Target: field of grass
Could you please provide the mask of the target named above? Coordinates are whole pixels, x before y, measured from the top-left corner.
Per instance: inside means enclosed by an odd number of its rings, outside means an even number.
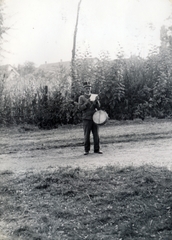
[[[112,166],[108,166],[103,168],[98,168],[94,170],[85,170],[78,168],[71,168],[69,167],[36,172],[32,171],[25,173],[16,174],[9,171],[0,171],[0,230],[1,240],[82,240],[86,239],[93,240],[147,240],[151,239],[160,240],[172,240],[172,172],[164,168],[156,168],[152,166],[132,167],[119,168]]]
[[[10,128],[0,128],[0,135],[0,240],[81,240],[85,239],[92,240],[172,240],[172,171],[171,157],[172,133],[172,120],[153,120],[145,121],[109,121],[107,125],[100,127],[101,143],[104,153],[101,157],[91,153],[88,157],[83,157],[83,133],[82,126],[63,126],[53,130],[41,130],[28,126],[17,126]]]

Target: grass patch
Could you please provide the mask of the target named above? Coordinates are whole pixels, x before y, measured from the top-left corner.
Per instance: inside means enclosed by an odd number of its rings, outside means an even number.
[[[29,172],[19,176],[9,173],[0,173],[0,217],[4,224],[4,229],[5,233],[14,239],[27,240],[44,240],[51,239],[74,240],[85,239],[93,240],[108,239],[118,240],[159,239],[170,240],[172,236],[172,194],[172,172],[165,169],[146,166],[137,168],[129,167],[120,169],[110,166],[103,168],[99,168],[93,171],[85,171],[78,168],[62,168],[54,170],[43,171],[39,173]]]

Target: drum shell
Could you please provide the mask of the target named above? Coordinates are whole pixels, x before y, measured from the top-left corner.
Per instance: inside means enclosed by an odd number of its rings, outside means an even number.
[[[99,110],[95,112],[93,116],[93,120],[95,124],[96,123],[98,125],[104,125],[108,120],[108,115],[105,111],[101,110]]]

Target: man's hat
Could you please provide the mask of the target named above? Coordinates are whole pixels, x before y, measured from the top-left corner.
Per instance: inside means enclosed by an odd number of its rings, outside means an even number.
[[[84,82],[83,85],[84,88],[89,87],[91,87],[91,83],[89,82]]]

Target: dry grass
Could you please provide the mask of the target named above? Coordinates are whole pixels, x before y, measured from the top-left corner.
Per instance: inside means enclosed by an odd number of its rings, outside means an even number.
[[[24,173],[17,176],[11,172],[7,171],[0,174],[0,216],[4,224],[1,228],[3,227],[4,234],[12,239],[23,240],[71,240],[77,240],[81,239],[98,240],[102,239],[115,240],[134,240],[143,239],[147,240],[152,239],[170,240],[172,237],[172,217],[171,213],[172,209],[172,172],[165,169],[146,166],[137,168],[129,167],[120,169],[110,166],[103,168],[99,168],[93,171],[86,171],[79,169],[70,168],[50,169],[45,172],[42,171],[38,173],[30,172]]]

